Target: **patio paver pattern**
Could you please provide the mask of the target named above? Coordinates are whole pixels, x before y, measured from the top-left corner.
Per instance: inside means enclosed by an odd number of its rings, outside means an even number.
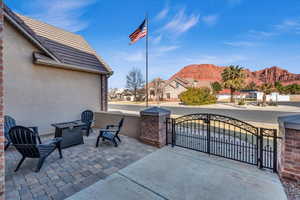
[[[156,150],[154,147],[143,144],[132,138],[121,136],[122,142],[117,149],[109,142],[101,142],[99,147],[95,149],[96,135],[96,131],[88,137],[84,137],[85,144],[63,149],[63,159],[59,159],[59,152],[53,152],[46,160],[40,172],[36,174],[34,171],[38,160],[30,159],[25,160],[18,172],[13,172],[21,156],[12,146],[6,152],[5,161],[6,163],[5,192],[7,200],[32,200],[64,199],[104,178],[138,160]],[[42,138],[42,141],[46,141],[48,138]]]

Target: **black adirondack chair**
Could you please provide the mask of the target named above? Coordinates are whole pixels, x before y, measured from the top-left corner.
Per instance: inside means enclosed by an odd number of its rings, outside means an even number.
[[[87,125],[82,129],[86,131],[86,136],[89,136],[91,129],[92,131],[91,127],[93,120],[93,115],[94,115],[92,111],[90,110],[86,110],[82,112],[81,117],[81,121],[85,123]]]
[[[16,121],[15,119],[10,116],[6,115],[4,117],[4,130],[5,140],[6,138],[5,143],[5,150],[10,146],[11,142],[11,140],[9,136],[9,131],[12,127],[17,126]],[[41,142],[41,140],[38,134],[38,127],[26,127],[30,129],[37,134],[37,137],[40,144]]]
[[[21,126],[14,126],[16,127],[12,127],[9,131],[9,136],[11,140],[12,143],[22,156],[22,158],[18,164],[15,170],[15,173],[19,169],[26,157],[27,158],[38,158],[39,160],[36,170],[36,172],[39,172],[46,158],[56,149],[58,149],[60,157],[61,159],[62,157],[61,147],[60,144],[63,138],[55,138],[43,144],[38,144],[37,141],[38,135],[34,132],[28,128]]]
[[[121,140],[118,135],[123,125],[124,119],[125,118],[122,118],[119,123],[120,124],[114,125],[107,125],[106,129],[100,129],[99,134],[99,136],[97,138],[96,147],[100,146],[99,145],[99,141],[101,137],[102,139],[102,141],[108,140],[114,143],[115,147],[119,146],[116,140],[117,139],[120,143],[121,141]]]

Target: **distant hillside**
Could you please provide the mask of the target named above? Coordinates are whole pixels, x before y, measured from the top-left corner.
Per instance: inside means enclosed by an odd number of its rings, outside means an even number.
[[[295,74],[288,72],[288,71],[275,66],[270,68],[266,68],[262,70],[252,72],[248,69],[245,69],[246,77],[246,83],[252,82],[252,81],[259,85],[263,83],[273,83],[279,81],[284,85],[295,83],[300,84],[300,74]],[[213,65],[214,64],[195,64],[186,66],[176,73],[171,78],[177,77],[182,78],[189,80],[197,80],[201,84],[203,81],[203,86],[207,86],[207,82],[222,81],[221,74],[225,67]]]

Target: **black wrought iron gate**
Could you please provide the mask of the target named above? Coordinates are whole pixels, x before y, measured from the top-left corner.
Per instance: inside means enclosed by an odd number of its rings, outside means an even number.
[[[171,144],[173,146],[178,146],[207,153],[250,164],[259,166],[261,168],[267,168],[271,169],[275,172],[277,172],[277,130],[273,129],[259,128],[237,119],[225,116],[213,114],[191,114],[176,118],[167,119],[167,144]]]

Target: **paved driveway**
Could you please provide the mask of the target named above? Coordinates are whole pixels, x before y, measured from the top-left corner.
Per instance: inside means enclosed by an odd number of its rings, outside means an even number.
[[[177,147],[174,148],[166,147],[151,154],[110,176],[104,180],[100,181],[68,198],[68,200],[98,200],[102,199],[106,200],[155,200],[167,199],[178,200],[275,200],[286,200],[287,198],[283,188],[276,174],[267,171],[259,170],[256,166],[252,166],[221,158],[212,156],[194,151],[184,149]]]

